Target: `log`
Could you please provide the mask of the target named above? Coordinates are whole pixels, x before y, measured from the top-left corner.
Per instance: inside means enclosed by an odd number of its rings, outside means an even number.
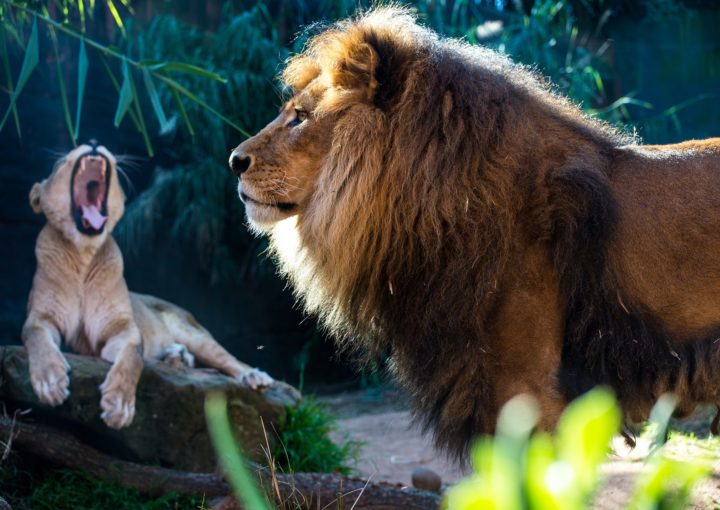
[[[22,451],[64,467],[84,470],[101,479],[115,482],[147,494],[158,495],[170,492],[185,494],[203,494],[208,498],[224,497],[231,493],[230,485],[216,473],[194,473],[118,460],[87,445],[71,434],[43,424],[21,422],[3,415],[0,419],[0,436],[5,442]],[[358,510],[426,510],[439,508],[440,496],[434,493],[382,482],[370,482],[366,480],[334,474],[310,473],[285,474],[277,473],[253,463],[248,464],[255,471],[258,481],[275,500],[278,508],[354,508]],[[242,508],[229,497],[222,501],[220,508],[228,510]]]

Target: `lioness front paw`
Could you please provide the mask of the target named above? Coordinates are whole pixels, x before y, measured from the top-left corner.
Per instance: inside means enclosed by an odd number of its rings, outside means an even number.
[[[236,380],[243,386],[250,388],[254,390],[271,385],[275,380],[265,372],[258,369],[252,369],[252,368],[245,371],[236,377]]]
[[[43,403],[52,406],[57,406],[63,403],[67,399],[70,394],[69,387],[69,378],[68,374],[69,366],[64,357],[60,354],[52,355],[52,359],[45,359],[38,366],[38,362],[30,365],[30,378],[33,389],[39,400]]]
[[[100,405],[102,410],[101,417],[110,428],[119,429],[130,425],[133,420],[135,413],[135,388],[129,389],[120,387],[120,385],[112,385],[106,380],[100,387],[102,394]]]

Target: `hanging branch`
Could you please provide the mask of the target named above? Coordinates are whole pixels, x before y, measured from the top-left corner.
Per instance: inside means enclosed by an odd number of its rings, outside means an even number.
[[[132,74],[134,69],[142,74],[145,88],[162,133],[169,131],[171,125],[163,109],[155,84],[156,79],[169,88],[176,103],[189,133],[194,137],[194,131],[180,97],[184,97],[217,117],[244,136],[249,137],[249,133],[171,77],[168,73],[174,72],[188,74],[226,84],[225,79],[217,73],[194,65],[181,62],[165,62],[154,60],[135,60],[116,50],[87,37],[67,24],[53,20],[45,8],[40,12],[11,0],[0,1],[0,7],[4,6],[33,17],[32,31],[25,50],[25,55],[17,84],[13,85],[9,69],[4,36],[4,31],[0,31],[0,50],[5,70],[7,87],[10,93],[10,102],[0,124],[0,132],[12,113],[19,135],[20,129],[16,106],[17,99],[39,59],[38,50],[37,21],[44,23],[50,31],[56,59],[58,59],[57,42],[55,31],[59,31],[79,41],[77,107],[73,127],[63,77],[58,75],[65,114],[65,121],[74,143],[78,141],[82,104],[88,68],[86,46],[100,52],[101,57],[110,57],[121,62],[123,82],[119,85],[103,58],[103,63],[119,95],[114,122],[116,127],[121,123],[125,115],[129,113],[136,128],[142,135],[149,155],[153,154],[149,133],[143,117],[139,96]],[[116,6],[112,0],[106,0],[106,4],[118,27],[125,35],[125,27]],[[78,5],[82,27],[85,23],[84,7],[80,1]],[[122,4],[130,10],[128,0],[121,0]]]

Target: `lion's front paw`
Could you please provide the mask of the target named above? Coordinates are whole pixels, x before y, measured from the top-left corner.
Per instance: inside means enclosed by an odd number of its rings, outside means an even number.
[[[119,429],[130,425],[133,420],[135,413],[135,388],[123,388],[122,385],[109,383],[107,379],[100,387],[102,394],[100,405],[102,410],[101,417],[110,428]]]
[[[265,372],[258,369],[254,369],[250,368],[245,371],[236,377],[236,380],[243,386],[256,390],[271,385],[275,380]]]
[[[40,363],[31,364],[30,369],[30,375],[31,383],[35,393],[40,401],[45,404],[52,406],[57,406],[63,403],[67,399],[70,394],[69,387],[69,378],[68,374],[69,366],[67,362],[61,354],[56,354],[50,359],[45,359]]]

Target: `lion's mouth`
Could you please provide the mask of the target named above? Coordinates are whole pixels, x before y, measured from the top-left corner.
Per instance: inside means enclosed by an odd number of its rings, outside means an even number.
[[[110,179],[109,164],[108,159],[94,149],[77,159],[73,170],[71,184],[71,211],[77,228],[80,233],[87,235],[97,235],[103,232],[108,217],[107,206],[107,194]]]
[[[241,192],[240,195],[241,200],[245,203],[249,203],[261,206],[268,207],[273,207],[278,209],[284,212],[291,212],[296,208],[297,204],[284,202],[279,202],[265,203],[257,200],[249,196],[245,192]]]

